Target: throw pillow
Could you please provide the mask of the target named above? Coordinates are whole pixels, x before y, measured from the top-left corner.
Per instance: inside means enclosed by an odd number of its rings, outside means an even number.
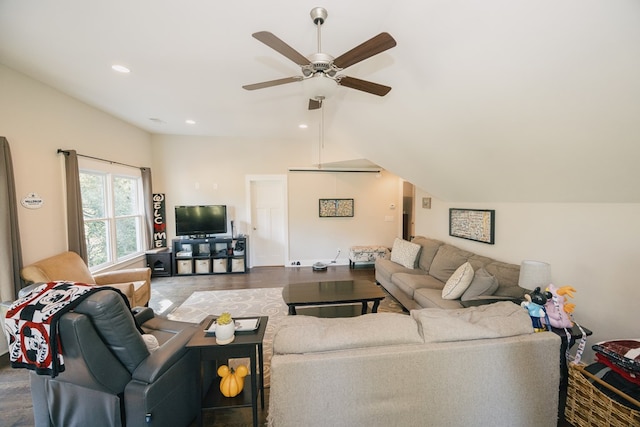
[[[487,272],[484,268],[479,268],[474,274],[472,282],[462,296],[460,300],[465,301],[475,299],[480,296],[491,296],[498,289],[499,283],[495,277]]]
[[[148,334],[142,334],[142,338],[149,352],[153,352],[157,350],[159,347],[159,343],[157,339],[154,335]]]
[[[624,340],[613,340],[600,342],[593,346],[592,347],[593,350],[606,356],[615,364],[623,368],[633,372],[640,372],[640,339],[628,339]]]
[[[442,298],[445,299],[452,300],[460,298],[469,286],[473,278],[474,274],[473,268],[469,262],[466,262],[457,269],[449,279],[448,279],[442,292]]]
[[[405,267],[410,269],[414,269],[417,257],[422,246],[402,239],[396,238],[393,245],[391,255],[391,261],[395,262]]]

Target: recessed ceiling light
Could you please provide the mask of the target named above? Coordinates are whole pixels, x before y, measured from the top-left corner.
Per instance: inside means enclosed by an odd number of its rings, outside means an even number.
[[[118,72],[123,73],[130,73],[130,69],[122,65],[116,64],[114,65],[112,65],[112,69]]]
[[[307,129],[308,127],[308,125],[306,124],[299,124],[298,128],[299,127],[301,129]]]
[[[185,123],[192,125],[196,123],[195,121],[191,119],[187,119],[186,121],[185,119]]]

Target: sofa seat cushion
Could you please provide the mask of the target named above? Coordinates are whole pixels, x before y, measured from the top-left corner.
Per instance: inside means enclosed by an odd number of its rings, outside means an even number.
[[[433,308],[454,309],[463,308],[459,300],[446,300],[442,298],[442,289],[421,288],[414,291],[414,301],[420,306],[426,308]]]
[[[397,237],[394,241],[391,253],[391,261],[395,262],[409,269],[415,269],[416,263],[421,246],[417,244],[398,238]]]
[[[423,275],[426,273],[419,269],[412,269],[406,268],[401,265],[394,262],[388,259],[380,259],[380,258],[375,261],[375,270],[376,276],[380,276],[384,281],[391,282],[391,278],[396,274],[401,273],[413,274],[418,275]]]
[[[426,274],[427,273],[419,274],[398,273],[393,276],[393,283],[399,288],[408,296],[413,299],[415,290],[422,288],[428,288],[437,289],[441,291],[445,284],[433,277]]]
[[[481,339],[500,338],[521,335],[527,335],[534,332],[528,312],[518,305],[511,302],[496,302],[498,303],[454,310],[428,309],[412,310],[410,314],[419,323],[425,342],[445,342]]]
[[[447,281],[455,271],[471,257],[475,254],[465,251],[450,245],[444,243],[437,251],[428,273],[441,281],[446,283]]]
[[[349,318],[319,318],[308,316],[287,316],[282,322],[274,334],[273,345],[273,354],[297,354],[380,346],[423,343],[416,321],[409,316],[398,313],[371,313],[360,316]]]

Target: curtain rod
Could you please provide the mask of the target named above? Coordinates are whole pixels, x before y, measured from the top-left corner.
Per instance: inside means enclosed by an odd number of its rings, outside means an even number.
[[[75,154],[79,157],[81,157],[95,160],[119,165],[138,169],[146,169],[148,168],[144,167],[135,166],[119,162],[100,158],[81,154]],[[65,155],[69,155],[69,150],[58,149],[57,152],[59,154],[61,153]]]

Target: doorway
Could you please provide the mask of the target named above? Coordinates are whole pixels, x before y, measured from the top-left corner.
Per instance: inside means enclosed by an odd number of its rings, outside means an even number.
[[[403,239],[409,241],[415,236],[414,225],[414,208],[415,190],[415,186],[409,182],[403,180],[403,216],[402,227]]]
[[[283,266],[288,256],[287,203],[287,179],[285,175],[266,175],[262,176],[247,176],[248,211],[250,243],[249,241],[250,266]]]

